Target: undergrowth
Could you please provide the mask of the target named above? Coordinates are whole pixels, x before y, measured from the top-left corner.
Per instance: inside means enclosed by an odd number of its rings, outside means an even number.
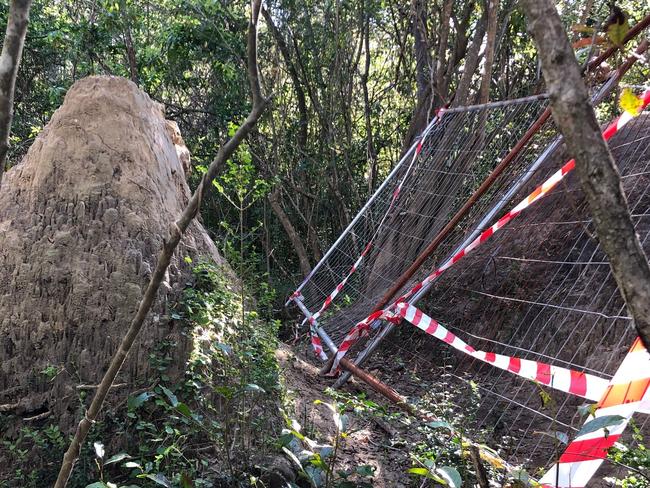
[[[200,263],[194,267],[194,284],[184,290],[183,298],[169,318],[183,323],[183,333],[192,344],[192,350],[182,378],[173,378],[170,371],[178,344],[170,340],[163,341],[148,355],[153,374],[148,385],[106,411],[103,419],[93,428],[68,486],[100,488],[111,487],[209,487],[264,486],[257,483],[256,455],[276,450],[274,429],[281,425],[278,406],[280,401],[279,370],[274,354],[277,344],[278,322],[262,320],[255,311],[248,310],[247,298],[229,282],[230,276],[214,264]],[[67,442],[57,426],[48,425],[41,428],[24,428],[14,441],[3,440],[3,449],[17,467],[10,480],[0,480],[0,487],[41,487],[52,482]],[[85,392],[80,392],[79,415],[85,408]],[[28,471],[23,468],[31,458],[37,466]]]

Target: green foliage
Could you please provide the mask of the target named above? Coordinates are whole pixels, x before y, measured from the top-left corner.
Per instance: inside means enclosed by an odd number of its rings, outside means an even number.
[[[337,469],[338,457],[342,446],[348,437],[349,427],[348,417],[343,411],[343,406],[336,402],[328,403],[318,400],[313,403],[326,406],[332,414],[334,433],[331,444],[320,445],[303,433],[303,428],[296,420],[284,415],[287,428],[283,429],[282,434],[278,441],[278,446],[297,468],[301,478],[307,482],[309,487],[318,488],[364,488],[373,487],[372,483],[375,473],[375,467],[368,465],[357,465],[350,469]],[[320,433],[314,432],[315,436]]]
[[[606,478],[607,481],[623,488],[646,488],[650,487],[650,451],[644,443],[644,437],[641,432],[641,428],[632,421],[630,427],[633,433],[632,440],[629,445],[618,443],[608,451],[608,459],[617,466],[621,467],[627,471],[627,474],[619,478]]]

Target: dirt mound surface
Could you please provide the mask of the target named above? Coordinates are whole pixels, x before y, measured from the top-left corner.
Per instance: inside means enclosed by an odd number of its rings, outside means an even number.
[[[90,390],[97,384],[131,319],[152,271],[170,223],[179,215],[190,194],[176,149],[166,130],[161,108],[128,80],[115,77],[90,77],[75,83],[45,129],[34,142],[24,160],[6,174],[0,194],[0,350],[0,410],[27,417],[51,415],[64,430],[70,427],[78,414],[80,392]],[[142,335],[117,380],[125,390],[144,385],[150,367],[148,357],[152,347],[165,338],[177,342],[175,364],[182,367],[190,346],[168,317],[191,273],[184,256],[224,263],[202,225],[193,222],[179,248]]]

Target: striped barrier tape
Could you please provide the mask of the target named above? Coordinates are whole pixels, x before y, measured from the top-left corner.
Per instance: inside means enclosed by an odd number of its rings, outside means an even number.
[[[568,446],[557,462],[538,482],[545,488],[584,488],[597,471],[607,456],[607,452],[619,439],[633,414],[638,411],[647,411],[650,404],[650,355],[643,345],[640,338],[637,338],[612,379],[598,404],[593,418],[586,421],[585,426],[596,419],[608,416],[621,416],[621,422],[615,425],[610,425],[592,432],[580,433]]]
[[[312,347],[315,353],[315,355],[323,361],[327,361],[328,358],[324,351],[321,340],[317,333],[314,329],[314,325],[309,327],[309,331],[311,338]]]
[[[512,357],[474,349],[433,319],[412,305],[403,302],[398,304],[397,311],[400,316],[428,334],[448,344],[454,348],[472,357],[519,376],[567,393],[579,396],[597,402],[603,395],[608,385],[608,380],[597,376],[540,362]]]
[[[341,344],[337,353],[331,371],[332,375],[337,371],[339,362],[358,339],[368,334],[368,330],[372,321],[378,318],[389,320],[395,315],[391,312],[401,302],[405,302],[426,285],[436,279],[455,264],[493,236],[497,232],[515,218],[524,210],[545,196],[575,168],[575,160],[571,159],[559,170],[490,227],[484,231],[472,242],[453,256],[437,269],[386,308],[377,317],[377,312],[354,325]],[[603,138],[607,141],[636,116],[626,111],[603,131]],[[637,113],[643,111],[650,103],[650,89],[642,95],[640,106]],[[371,319],[374,315],[375,319]]]

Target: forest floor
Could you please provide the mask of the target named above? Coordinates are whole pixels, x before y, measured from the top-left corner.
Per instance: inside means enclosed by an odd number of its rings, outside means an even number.
[[[454,466],[468,482],[476,476],[473,465],[446,429],[430,429],[430,422],[407,415],[365,384],[352,377],[340,390],[328,389],[334,381],[318,374],[321,365],[313,355],[308,344],[303,343],[295,346],[281,345],[275,354],[281,369],[287,397],[294,406],[293,416],[320,443],[332,443],[336,433],[331,411],[324,403],[336,402],[349,418],[349,435],[344,439],[336,461],[336,468],[351,471],[368,464],[374,468],[374,476],[369,487],[420,487],[425,480],[408,473],[409,468],[422,466],[422,460],[435,459],[437,463]],[[532,412],[497,409],[485,418],[489,426],[475,429],[476,420],[486,415],[475,387],[450,382],[445,366],[433,364],[421,354],[405,357],[387,343],[366,365],[366,370],[382,381],[396,389],[423,412],[453,425],[481,446],[517,465],[538,466],[528,473],[537,479],[559,453],[557,443],[550,442],[539,443],[540,436],[518,427],[537,420]],[[472,378],[486,388],[509,391],[518,383],[496,382],[492,376],[475,374]],[[513,486],[503,470],[483,462],[492,480],[499,479],[504,486]],[[614,475],[617,471],[613,465],[605,465],[601,471],[601,477]],[[612,486],[601,478],[593,480],[593,486]],[[523,459],[522,453],[534,456]]]
[[[398,421],[389,422],[363,408],[345,409],[349,419],[349,433],[340,446],[336,461],[335,469],[354,471],[358,467],[367,465],[374,467],[373,487],[410,487],[407,469],[413,465],[405,442],[409,433],[409,426],[404,423],[404,418],[397,413]],[[333,397],[325,391],[331,385],[332,379],[318,376],[319,365],[303,354],[304,348],[282,344],[276,354],[282,371],[288,398],[292,400],[295,418],[303,425],[305,431],[313,433],[316,437],[315,441],[332,443],[336,433],[336,427],[330,410],[324,403],[333,403]],[[344,392],[356,394],[364,393],[366,398],[381,405],[386,403],[384,399],[362,387],[353,380],[344,388]],[[386,414],[391,415],[391,406]]]

